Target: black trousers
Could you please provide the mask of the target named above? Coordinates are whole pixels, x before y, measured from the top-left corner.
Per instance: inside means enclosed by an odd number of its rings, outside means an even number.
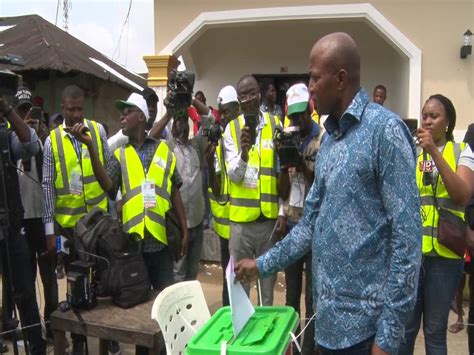
[[[474,354],[474,324],[474,309],[474,260],[471,259],[468,270],[469,274],[469,305],[467,333],[468,335],[468,346],[470,355]],[[470,256],[473,258],[473,255]]]
[[[25,330],[31,355],[42,355],[46,354],[46,343],[42,336],[42,331],[37,301],[36,298],[34,278],[32,268],[27,266],[30,265],[30,253],[26,237],[20,233],[21,225],[11,225],[7,232],[8,244],[8,251],[6,240],[2,241],[1,246],[2,264],[4,280],[12,279],[14,300],[19,310],[19,316],[23,327],[30,327]],[[10,265],[8,265],[7,253],[9,257]],[[6,296],[10,299],[11,295],[6,294]]]
[[[321,346],[318,346],[315,354],[322,355],[371,355],[371,349],[375,339],[375,335],[363,341],[348,348],[336,350],[327,349]]]
[[[25,235],[29,247],[31,267],[33,271],[34,280],[36,280],[37,270],[37,265],[38,265],[43,287],[43,291],[45,300],[44,317],[45,321],[49,321],[51,313],[56,310],[58,302],[58,286],[55,271],[55,263],[44,253],[47,251],[46,238],[44,232],[44,226],[41,218],[34,218],[30,219],[24,219],[23,223]]]
[[[229,245],[229,241],[228,239],[220,238],[219,236],[220,244],[221,258],[221,262],[223,274],[222,300],[223,306],[227,306],[230,305],[230,304],[227,287],[226,272],[226,268],[228,264],[230,259]]]
[[[305,319],[306,317],[305,325],[307,324],[314,313],[313,308],[312,285],[312,261],[311,263],[312,254],[308,253],[299,260],[285,269],[286,291],[286,305],[291,306],[301,315],[300,308],[300,299],[302,291],[303,272],[305,269],[305,306],[306,310]],[[306,328],[304,334],[302,348],[302,355],[313,354],[315,346],[314,340],[315,334],[315,322],[314,318]]]

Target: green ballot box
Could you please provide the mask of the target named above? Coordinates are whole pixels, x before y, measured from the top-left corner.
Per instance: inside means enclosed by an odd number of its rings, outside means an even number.
[[[287,354],[291,354],[291,338],[290,333],[296,329],[299,320],[298,315],[292,307],[286,306],[264,306],[255,308],[255,312],[237,337],[233,339],[233,328],[230,307],[224,307],[218,310],[211,318],[192,338],[188,343],[186,350],[186,354],[191,355],[202,355],[221,354],[222,342],[226,342],[226,354],[230,355],[259,354],[272,355]]]

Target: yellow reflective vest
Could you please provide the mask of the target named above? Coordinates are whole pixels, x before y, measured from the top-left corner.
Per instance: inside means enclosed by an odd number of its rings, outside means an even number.
[[[176,157],[165,142],[160,142],[156,150],[151,163],[146,172],[140,157],[134,147],[130,144],[117,149],[114,153],[121,165],[123,206],[122,216],[123,230],[129,234],[136,233],[143,239],[145,235],[145,228],[149,231],[151,235],[159,241],[166,245],[168,244],[166,233],[165,218],[166,213],[171,207],[171,198],[170,200],[172,186],[171,177],[173,176],[176,165]],[[145,203],[143,189],[145,184],[153,183],[155,192],[155,199],[154,206],[145,207]]]
[[[213,218],[213,226],[214,230],[218,236],[225,239],[229,239],[230,235],[230,228],[229,221],[230,207],[228,185],[228,180],[225,163],[222,158],[224,156],[223,151],[222,138],[216,148],[216,154],[217,162],[220,166],[221,188],[222,194],[218,196],[215,196],[211,188],[208,188],[210,202]]]
[[[82,144],[81,149],[81,156],[79,160],[71,139],[63,129],[63,125],[61,125],[51,132],[50,136],[56,174],[55,183],[55,221],[64,228],[74,228],[77,221],[95,206],[107,211],[107,197],[105,192],[101,188],[94,175],[89,152],[86,145]],[[84,119],[84,123],[89,129],[93,143],[98,152],[101,163],[104,164],[104,157],[102,143],[100,136],[99,126],[96,122]]]
[[[423,254],[428,254],[435,251],[439,256],[452,259],[460,259],[458,255],[446,247],[438,243],[438,230],[437,230],[439,215],[436,206],[434,196],[436,197],[438,207],[447,209],[456,215],[464,219],[464,207],[456,204],[452,200],[449,196],[445,186],[440,175],[435,180],[434,185],[423,186],[423,174],[420,168],[420,164],[423,160],[423,155],[419,154],[416,173],[417,185],[419,188],[421,200],[421,212],[423,232],[422,249]],[[455,173],[457,169],[457,164],[461,151],[465,145],[448,141],[443,150],[442,155],[445,160]],[[431,160],[429,153],[426,159]]]
[[[259,142],[249,149],[249,158],[244,179],[238,183],[230,181],[230,212],[229,219],[233,222],[249,222],[254,221],[262,215],[267,218],[275,220],[278,216],[278,206],[277,173],[276,165],[277,161],[276,153],[273,142],[273,136],[275,128],[281,124],[277,116],[271,116],[267,113],[263,113],[265,122],[261,133]],[[241,130],[244,125],[244,117],[240,116],[230,122],[230,129],[234,143],[240,153],[240,140]],[[254,176],[257,178],[256,184],[252,185]]]

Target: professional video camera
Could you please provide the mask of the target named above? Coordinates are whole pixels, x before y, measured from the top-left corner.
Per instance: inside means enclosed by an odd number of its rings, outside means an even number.
[[[291,126],[283,129],[279,127],[276,128],[274,134],[274,144],[278,151],[278,152],[281,167],[296,167],[300,159],[299,155],[300,133],[298,126]]]
[[[164,102],[164,104],[167,108],[171,108],[177,111],[183,111],[192,104],[192,95],[194,84],[194,73],[188,70],[182,71],[171,70],[169,74],[168,85],[167,85],[169,93],[167,97]]]
[[[15,94],[20,83],[20,79],[21,77],[8,70],[0,70],[0,95],[7,95],[11,96],[15,95]],[[20,66],[24,65],[23,59],[19,56],[9,54],[5,56],[0,56],[0,64],[8,64]]]
[[[213,144],[218,144],[218,143],[222,136],[222,127],[218,124],[212,124],[209,129],[208,138],[208,142],[215,143]]]
[[[84,309],[93,309],[96,305],[96,263],[94,262],[83,260],[76,260],[70,264],[70,269],[67,274],[67,296],[66,294],[67,301],[73,308]]]

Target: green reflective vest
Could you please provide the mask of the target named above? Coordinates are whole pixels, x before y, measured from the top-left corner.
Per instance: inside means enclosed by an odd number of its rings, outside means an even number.
[[[122,214],[123,230],[130,234],[135,233],[144,238],[146,228],[151,234],[155,238],[166,245],[168,244],[166,233],[165,218],[166,213],[171,207],[171,200],[170,200],[172,185],[171,178],[173,176],[176,164],[176,160],[175,156],[165,142],[160,142],[156,150],[150,165],[146,172],[141,160],[134,147],[130,144],[117,149],[114,153],[115,157],[119,160],[121,166],[122,180],[123,209]],[[145,182],[153,182],[155,191],[155,200],[154,207],[145,207],[144,195],[142,190]]]
[[[71,140],[67,134],[63,129],[63,125],[61,125],[51,132],[50,136],[56,174],[55,183],[55,221],[64,228],[74,228],[77,221],[94,207],[96,206],[106,211],[108,202],[106,194],[101,188],[94,175],[89,152],[86,146],[82,143],[81,150],[81,156],[79,160]],[[96,122],[84,119],[84,124],[89,128],[93,143],[99,154],[99,159],[103,165],[104,159],[102,143],[100,136],[99,126]]]
[[[249,150],[249,157],[246,174],[253,170],[257,169],[258,179],[255,187],[249,187],[244,178],[241,182],[237,183],[230,181],[230,212],[229,219],[233,222],[249,222],[254,221],[262,215],[267,218],[275,220],[278,216],[278,198],[276,161],[277,157],[273,142],[273,136],[275,128],[281,124],[277,116],[271,116],[267,113],[264,113],[265,124],[260,135],[259,148],[255,145]],[[244,116],[240,116],[229,123],[232,136],[234,142],[240,153],[240,140],[241,130],[244,125]]]
[[[213,226],[214,230],[218,236],[225,239],[229,239],[230,235],[230,231],[229,218],[230,210],[228,182],[226,171],[225,172],[226,167],[222,159],[223,155],[222,148],[223,150],[222,140],[220,140],[216,150],[217,161],[220,167],[221,174],[221,183],[222,195],[218,196],[214,196],[212,189],[209,187],[208,189],[211,209],[213,217]]]
[[[445,186],[440,175],[437,177],[434,188],[432,185],[426,186],[423,185],[423,173],[420,168],[420,164],[423,160],[423,155],[419,154],[417,165],[416,175],[417,185],[419,188],[421,200],[421,212],[423,232],[422,249],[423,254],[431,253],[433,250],[440,256],[453,259],[460,259],[458,255],[446,247],[438,243],[438,230],[437,230],[439,215],[435,205],[435,201],[434,197],[436,192],[437,203],[439,208],[444,208],[449,210],[454,214],[464,219],[464,207],[455,204],[449,196]],[[465,144],[460,144],[448,141],[445,146],[442,155],[445,160],[455,173],[457,169],[457,162],[459,158],[461,150],[464,148]],[[426,159],[431,160],[429,154]]]

